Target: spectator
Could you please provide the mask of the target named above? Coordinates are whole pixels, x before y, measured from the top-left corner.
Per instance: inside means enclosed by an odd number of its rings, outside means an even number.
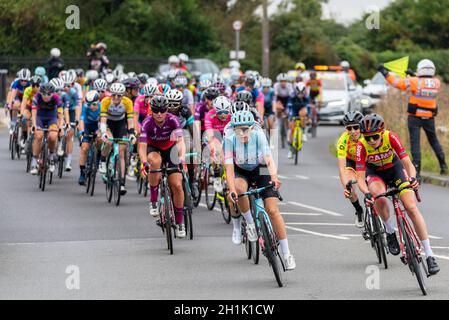
[[[408,108],[408,127],[410,136],[411,150],[413,161],[412,161],[419,175],[421,169],[420,129],[423,128],[427,136],[428,140],[438,159],[440,166],[440,173],[445,176],[448,172],[448,168],[445,159],[445,155],[436,135],[435,120],[438,110],[438,106],[437,99],[441,84],[439,79],[435,77],[436,68],[433,62],[425,58],[418,63],[417,72],[417,77],[410,69],[407,73],[413,76],[402,79],[396,76],[388,71],[382,64],[378,66],[378,70],[384,75],[388,83],[394,87],[410,94]]]
[[[61,51],[57,48],[53,48],[50,52],[51,56],[49,60],[47,61],[46,66],[47,74],[50,80],[54,78],[58,77],[59,73],[63,70],[65,65],[61,57],[60,59],[61,53]]]
[[[106,69],[108,68],[109,62],[108,58],[106,57],[105,53],[107,49],[107,45],[104,43],[100,42],[100,43],[91,46],[87,52],[87,57],[90,59],[89,64],[88,70],[95,70],[100,73],[101,73]]]

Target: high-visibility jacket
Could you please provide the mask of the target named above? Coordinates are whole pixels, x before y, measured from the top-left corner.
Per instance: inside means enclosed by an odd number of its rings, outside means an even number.
[[[392,86],[403,91],[410,93],[408,108],[408,114],[412,116],[427,118],[431,118],[437,115],[438,109],[437,98],[441,87],[441,83],[439,79],[430,77],[415,77],[401,78],[389,73],[386,79]]]

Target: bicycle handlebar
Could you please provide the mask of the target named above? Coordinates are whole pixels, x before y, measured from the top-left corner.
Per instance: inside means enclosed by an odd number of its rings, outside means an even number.
[[[237,197],[236,196],[233,192],[233,194],[230,194],[234,201],[238,199],[237,198],[259,194],[264,191],[268,189],[276,187],[274,182],[270,182],[267,186],[260,188],[250,190],[242,194]],[[276,190],[277,196],[280,201],[283,201],[283,199],[278,190]]]
[[[385,197],[390,197],[400,193],[402,191],[406,189],[412,189],[415,193],[418,202],[421,202],[421,198],[419,194],[418,190],[413,189],[411,186],[406,186],[408,187],[400,188],[394,188],[387,190],[387,192],[381,194],[375,197],[374,196],[374,200]]]
[[[353,180],[349,181],[346,185],[346,189],[349,191],[353,190],[352,189],[352,186],[356,184],[357,184],[357,180]]]

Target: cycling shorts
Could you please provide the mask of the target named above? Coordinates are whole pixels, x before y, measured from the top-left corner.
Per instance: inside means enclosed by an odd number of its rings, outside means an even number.
[[[124,119],[117,121],[107,120],[107,125],[111,133],[114,138],[123,138],[127,137],[128,132],[127,131],[127,120],[125,117]]]
[[[166,150],[163,150],[150,145],[147,146],[147,154],[149,154],[153,152],[159,153],[162,159],[162,164],[164,164],[169,168],[178,166],[180,162],[178,155],[178,149],[176,144],[170,148]],[[170,175],[174,173],[180,173],[176,171],[172,171],[167,173]]]
[[[98,130],[98,123],[85,123],[85,128],[84,132],[85,134],[82,140],[82,143],[90,143],[92,142],[92,138],[87,136],[92,135],[94,135]]]
[[[58,121],[57,117],[51,116],[37,116],[36,119],[36,123],[37,129],[42,129],[48,127],[48,128],[52,127],[57,128],[58,122]]]
[[[397,161],[394,166],[388,169],[380,171],[375,170],[368,165],[366,173],[368,185],[376,181],[381,181],[387,187],[393,187],[402,188],[410,185],[408,176],[402,162]],[[402,191],[414,191],[410,189],[406,189]]]
[[[244,170],[235,165],[234,168],[235,174],[235,178],[241,178],[245,180],[249,186],[255,183],[257,188],[261,188],[266,186],[270,183],[271,179],[270,174],[260,174],[260,169],[262,168],[266,169],[266,167],[259,166],[251,171]],[[260,194],[262,199],[273,198],[278,198],[277,193],[274,189],[270,188],[265,190]]]
[[[355,173],[356,169],[356,162],[354,160],[347,158],[346,159],[346,169],[352,169]]]

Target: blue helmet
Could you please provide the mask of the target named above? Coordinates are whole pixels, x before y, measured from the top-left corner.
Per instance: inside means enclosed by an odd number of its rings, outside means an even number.
[[[231,122],[231,126],[233,127],[246,125],[251,126],[255,124],[255,120],[253,114],[249,111],[238,111],[232,115]]]

